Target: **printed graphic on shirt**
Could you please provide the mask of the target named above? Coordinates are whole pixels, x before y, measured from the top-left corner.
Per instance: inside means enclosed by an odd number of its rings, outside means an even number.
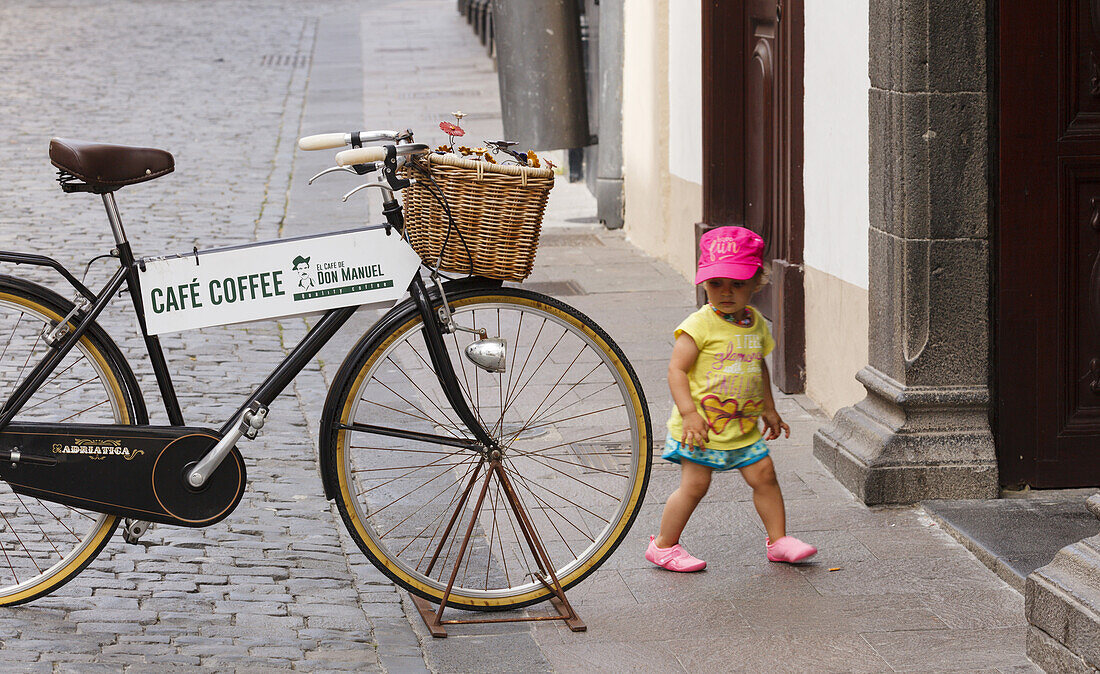
[[[722,399],[715,395],[708,395],[702,399],[701,403],[706,419],[714,431],[719,434],[723,433],[729,423],[736,422],[742,435],[751,431],[756,425],[762,406],[762,400],[748,400],[739,405],[738,401],[732,398]]]
[[[709,410],[704,403],[707,419],[713,423],[715,419],[724,419],[723,429],[730,419],[740,419],[742,429],[748,429],[754,426],[763,402],[762,380],[760,363],[764,357],[762,350],[762,339],[759,334],[731,335],[724,349],[713,355],[712,362],[705,376],[705,390],[710,394],[702,400],[713,399]],[[737,401],[742,401],[739,410]],[[752,413],[751,419],[746,416]],[[712,419],[711,414],[717,415]]]

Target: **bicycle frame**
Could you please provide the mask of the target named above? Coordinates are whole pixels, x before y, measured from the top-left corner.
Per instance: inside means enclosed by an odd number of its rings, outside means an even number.
[[[91,292],[57,261],[47,257],[0,250],[0,261],[47,266],[60,272],[80,293],[76,307],[62,324],[79,317],[75,327],[52,344],[52,350],[11,393],[0,412],[0,431],[4,430],[51,373],[91,326],[125,284],[129,291],[171,426],[184,426],[184,419],[159,338],[148,333],[140,289],[139,266],[142,262],[135,259],[121,225],[113,195],[108,192],[102,196],[117,244],[111,252],[121,266],[98,294]],[[202,479],[192,481],[193,488],[201,487],[203,481],[228,453],[241,436],[247,434],[249,415],[259,409],[266,409],[320,350],[350,318],[358,307],[351,306],[328,310],[283,360],[225,422],[219,430],[222,441],[195,466]],[[476,442],[466,443],[472,448],[479,447],[484,451],[496,450],[497,444],[469,408],[442,340],[442,327],[432,307],[432,297],[419,274],[413,277],[408,289],[426,325],[438,326],[436,330],[424,330],[429,356],[445,395],[462,421],[476,438]],[[406,438],[411,431],[371,427],[368,432]],[[414,432],[416,437],[429,441],[453,443],[454,439]]]

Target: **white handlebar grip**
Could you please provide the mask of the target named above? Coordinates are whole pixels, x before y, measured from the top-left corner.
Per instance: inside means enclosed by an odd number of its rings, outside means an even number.
[[[341,133],[328,133],[326,134],[320,134],[303,137],[298,141],[298,147],[302,150],[309,151],[342,147],[347,144],[347,134]]]
[[[365,147],[345,150],[336,154],[336,161],[338,165],[345,166],[363,164],[376,161],[383,161],[386,157],[386,151],[385,147]]]

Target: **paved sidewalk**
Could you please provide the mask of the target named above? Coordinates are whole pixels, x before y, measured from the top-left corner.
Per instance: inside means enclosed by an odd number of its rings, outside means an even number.
[[[793,430],[791,439],[771,444],[787,504],[790,531],[821,547],[816,562],[796,567],[768,563],[763,552],[764,532],[751,504],[751,493],[736,474],[718,478],[684,535],[693,552],[711,563],[706,572],[683,577],[654,568],[641,557],[649,534],[656,531],[663,502],[678,482],[678,467],[657,460],[642,514],[624,544],[601,570],[569,593],[589,629],[574,634],[560,624],[455,627],[447,640],[431,640],[406,601],[406,613],[422,641],[428,666],[438,671],[952,671],[1034,671],[1025,657],[1023,599],[917,508],[867,508],[844,490],[812,456],[812,434],[825,420],[805,397],[780,395],[776,403]],[[594,224],[595,204],[582,187],[559,180],[553,192],[533,277],[524,285],[549,291],[598,320],[626,352],[647,390],[655,434],[661,434],[670,406],[665,377],[673,327],[694,308],[693,286],[666,265],[640,253],[622,232],[609,232]],[[447,0],[417,0],[413,2],[375,2],[365,14],[364,51],[369,64],[397,54],[398,78],[382,78],[368,66],[365,88],[378,96],[368,100],[368,125],[375,123],[372,105],[390,119],[415,120],[415,128],[433,129],[455,107],[473,114],[466,125],[474,139],[493,137],[499,125],[495,77],[478,43]],[[523,651],[530,634],[537,652]]]
[[[802,396],[779,396],[777,403],[794,434],[771,445],[787,500],[790,530],[822,548],[817,562],[797,567],[773,565],[764,559],[762,530],[740,477],[719,478],[685,533],[685,542],[711,565],[704,573],[681,577],[653,568],[641,558],[644,546],[678,477],[677,468],[657,462],[641,516],[624,544],[602,569],[569,594],[589,628],[578,635],[555,623],[457,626],[447,640],[430,639],[409,600],[359,555],[321,491],[315,437],[327,382],[359,332],[346,329],[280,398],[260,439],[243,446],[251,484],[239,508],[224,522],[204,530],[157,527],[136,547],[115,539],[87,571],[48,599],[0,611],[0,668],[23,671],[301,670],[412,671],[1026,671],[1022,598],[916,508],[867,508],[852,498],[811,455],[811,434],[824,421]],[[329,230],[360,222],[368,202],[360,196],[343,205],[337,197],[351,187],[339,178],[304,186],[331,156],[295,151],[298,135],[354,128],[413,127],[427,143],[443,140],[435,126],[457,107],[470,114],[463,123],[475,140],[500,136],[495,72],[450,0],[196,1],[174,2],[72,0],[62,6],[9,3],[0,8],[0,123],[0,176],[9,196],[0,212],[0,247],[52,253],[74,268],[110,246],[99,202],[84,195],[61,196],[45,155],[50,135],[165,147],[177,156],[177,173],[118,194],[123,220],[141,256]],[[554,189],[534,274],[526,286],[553,292],[596,319],[624,349],[643,382],[658,435],[670,409],[664,374],[674,325],[695,307],[693,287],[666,265],[639,253],[623,232],[608,232],[592,221],[596,206],[583,186],[560,181]],[[304,333],[313,318],[187,332],[164,341],[190,424],[215,426]],[[141,362],[142,346],[121,301],[106,323],[134,364]],[[138,369],[155,422],[165,419],[147,366]],[[88,276],[93,287],[107,276],[97,265]],[[372,318],[366,311],[354,319],[360,332]]]

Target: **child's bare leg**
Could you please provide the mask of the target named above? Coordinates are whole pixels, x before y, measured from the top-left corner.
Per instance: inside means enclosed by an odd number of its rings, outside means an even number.
[[[774,542],[785,536],[785,508],[780,488],[777,480],[773,462],[770,456],[766,456],[764,459],[740,469],[744,478],[753,491],[753,501],[757,511],[765,527],[769,539]]]
[[[654,541],[659,548],[671,547],[679,542],[679,538],[692,513],[709,488],[712,472],[711,468],[685,460],[681,461],[681,484],[668,499],[662,516],[660,532]]]

